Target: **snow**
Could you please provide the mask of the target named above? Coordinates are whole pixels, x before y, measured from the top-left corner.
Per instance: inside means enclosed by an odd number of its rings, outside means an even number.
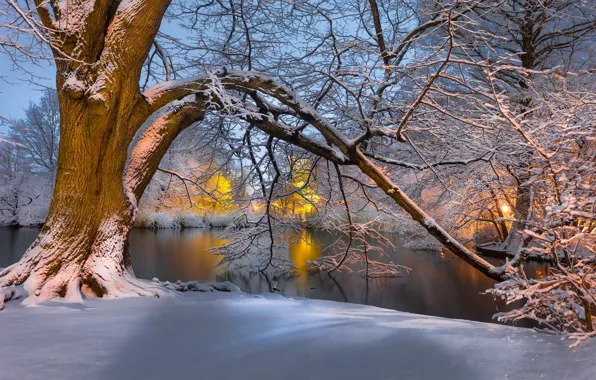
[[[194,92],[190,89],[193,87],[205,80],[205,76],[196,77],[174,80],[160,83],[149,88],[142,94],[147,100],[149,104],[153,104],[154,102],[165,94],[180,88],[188,88],[188,92],[190,93]]]
[[[185,212],[179,212],[175,213],[140,209],[135,222],[135,227],[157,229],[169,229],[192,228],[210,228],[202,216],[196,214],[191,212],[183,213]]]
[[[507,326],[430,317],[387,310],[366,306],[315,300],[292,299],[270,294],[258,296],[238,292],[230,293],[211,292],[207,293],[184,293],[174,298],[153,298],[147,297],[111,300],[86,300],[84,304],[44,303],[33,308],[25,308],[17,302],[9,302],[0,314],[0,379],[188,379],[322,379],[472,379],[589,379],[596,375],[596,364],[592,358],[596,342],[588,341],[572,351],[560,337]]]
[[[54,179],[52,175],[48,173],[39,173],[33,174],[30,173],[0,180],[0,213],[0,226],[8,226],[12,225],[25,226],[37,226],[43,224],[48,212],[54,185]]]
[[[70,92],[72,94],[77,94],[80,98],[84,93],[86,88],[85,84],[81,80],[76,77],[75,73],[70,73],[68,77],[65,81],[63,85],[63,89]]]

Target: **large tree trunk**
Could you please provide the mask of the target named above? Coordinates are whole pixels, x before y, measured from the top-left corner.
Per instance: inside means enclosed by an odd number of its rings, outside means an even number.
[[[63,297],[76,300],[84,296],[113,297],[132,295],[158,295],[166,291],[155,284],[135,279],[126,242],[136,214],[136,204],[157,168],[168,147],[181,130],[203,117],[203,106],[200,96],[185,94],[163,104],[151,104],[139,89],[140,73],[170,0],[122,1],[110,0],[95,3],[91,8],[88,1],[74,2],[67,13],[57,12],[51,14],[43,2],[37,2],[40,20],[49,31],[48,38],[53,42],[52,49],[57,59],[57,88],[60,106],[60,144],[56,182],[49,214],[41,233],[19,262],[0,272],[0,310],[6,299],[17,297],[14,286],[22,285],[28,296],[27,302],[37,302],[56,297]],[[135,145],[127,168],[127,152],[139,128],[163,106]]]
[[[80,289],[88,296],[117,296],[131,292],[138,294],[148,294],[143,290],[130,286],[133,275],[126,243],[129,231],[134,221],[135,201],[125,194],[123,183],[123,175],[127,157],[127,149],[135,129],[129,123],[135,121],[130,112],[135,97],[120,96],[117,109],[107,109],[103,106],[90,106],[83,100],[70,99],[67,94],[61,94],[61,138],[55,190],[47,220],[39,236],[27,251],[21,261],[0,273],[0,286],[23,285],[32,301],[57,297],[80,298]]]
[[[135,279],[127,244],[129,233],[134,223],[137,202],[155,172],[168,147],[181,130],[203,117],[203,105],[194,94],[157,115],[136,142],[127,168],[127,152],[142,119],[134,113],[137,97],[122,95],[118,103],[122,107],[111,112],[101,112],[105,107],[98,110],[76,100],[64,99],[62,110],[62,132],[55,190],[47,220],[40,234],[19,262],[0,273],[0,288],[15,285],[22,285],[28,296],[27,301],[33,303],[57,297],[80,301],[82,295],[89,297],[110,297],[160,295],[166,294],[167,290],[149,282]],[[5,299],[15,296],[6,291]]]

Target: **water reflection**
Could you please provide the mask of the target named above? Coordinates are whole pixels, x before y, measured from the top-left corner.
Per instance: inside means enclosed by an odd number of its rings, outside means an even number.
[[[185,280],[214,281],[217,275],[224,272],[215,266],[220,259],[208,251],[209,248],[220,245],[222,241],[218,239],[216,234],[201,230],[160,230],[156,231],[136,229],[130,235],[130,248],[135,272],[138,277],[147,278],[157,277],[163,280]]]
[[[321,254],[323,247],[315,240],[312,232],[306,231],[301,231],[300,236],[296,238],[294,238],[289,246],[289,252],[288,257],[298,268],[306,268],[308,261],[316,260]],[[308,285],[307,276],[301,275],[296,278],[296,288],[304,288]]]
[[[302,268],[306,266],[308,261],[312,261],[320,257],[323,248],[319,242],[315,240],[314,235],[312,232],[305,230],[301,232],[299,237],[294,237],[293,234],[288,234],[291,241],[289,248],[289,258],[297,267]]]
[[[302,273],[291,275],[270,272],[264,275],[257,271],[239,270],[231,271],[215,266],[219,259],[207,250],[221,243],[217,231],[196,229],[190,230],[161,230],[157,231],[134,229],[130,237],[130,247],[135,274],[142,278],[157,277],[162,280],[232,281],[247,293],[271,292],[273,280],[284,295],[368,304],[381,307],[423,314],[491,322],[491,316],[505,305],[493,302],[492,297],[480,294],[493,285],[493,281],[487,278],[456,257],[447,252],[441,253],[400,248],[399,235],[388,235],[397,248],[386,251],[391,261],[412,268],[411,273],[403,277],[391,279],[387,278],[365,279],[359,276],[341,273]],[[303,231],[300,235],[288,233],[279,236],[286,241],[287,248],[277,253],[293,261],[299,267],[304,267],[309,260],[313,260],[323,254],[334,254],[334,243],[338,237],[318,232]],[[38,230],[0,228],[0,267],[6,266],[18,260],[27,247],[36,237]],[[529,276],[544,275],[548,267],[543,263],[529,263],[525,267]],[[498,260],[488,259],[497,265]]]

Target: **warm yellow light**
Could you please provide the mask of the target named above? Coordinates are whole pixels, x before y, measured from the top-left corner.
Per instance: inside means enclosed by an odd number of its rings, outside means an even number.
[[[507,205],[502,205],[501,208],[502,212],[505,214],[509,213],[511,210],[511,208]]]

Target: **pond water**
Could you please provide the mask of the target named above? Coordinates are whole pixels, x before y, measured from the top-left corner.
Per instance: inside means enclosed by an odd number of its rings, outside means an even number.
[[[227,271],[215,265],[219,259],[207,250],[220,243],[217,230],[192,229],[178,230],[157,230],[133,229],[130,238],[130,247],[133,265],[137,277],[174,281],[178,280],[219,281],[231,281],[246,292],[258,294],[270,291],[271,282],[275,280],[283,295],[357,303],[415,313],[445,317],[490,322],[494,313],[505,309],[504,305],[481,293],[495,283],[452,254],[433,251],[413,250],[400,247],[399,235],[387,235],[397,248],[385,251],[393,262],[411,268],[410,273],[398,278],[365,279],[355,274],[341,273],[303,273],[293,276],[271,273],[267,276],[254,271],[240,270]],[[315,231],[306,231],[300,240],[289,234],[279,235],[288,242],[288,246],[283,253],[299,267],[323,254],[334,253],[333,247],[336,237]],[[5,267],[17,261],[36,237],[40,230],[31,228],[0,228],[0,267]],[[531,262],[526,264],[526,272],[532,276],[540,275],[546,268],[546,264]]]

